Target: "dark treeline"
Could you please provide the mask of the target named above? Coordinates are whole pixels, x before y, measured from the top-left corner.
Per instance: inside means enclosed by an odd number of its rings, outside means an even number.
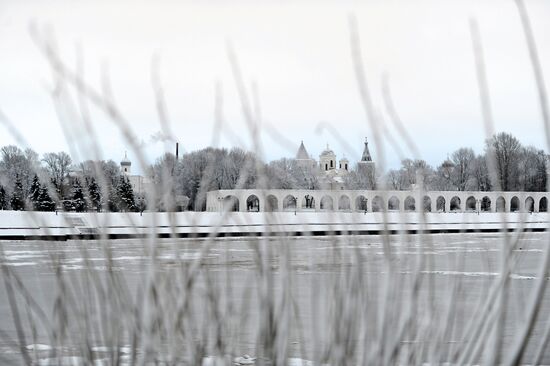
[[[142,193],[135,193],[129,180],[120,170],[120,165],[113,161],[87,161],[74,165],[70,156],[64,152],[44,154],[40,159],[38,154],[30,149],[23,150],[14,146],[3,146],[0,151],[0,209],[51,211],[58,209],[78,211],[137,211],[145,209],[167,211],[180,209],[205,210],[206,193],[211,190],[240,188],[303,189],[335,189],[329,176],[315,166],[305,166],[294,159],[285,158],[267,163],[258,160],[254,154],[239,148],[227,149],[208,148],[185,154],[177,160],[173,154],[165,154],[147,169],[144,180],[148,193],[154,190],[156,201]],[[367,177],[354,166],[343,178],[338,187],[349,189],[375,189],[408,190],[421,184],[425,190],[463,190],[545,191],[548,155],[543,151],[530,146],[524,146],[511,134],[501,133],[488,140],[483,154],[477,154],[470,148],[459,148],[434,169],[423,160],[404,159],[400,168],[383,173]]]
[[[81,212],[90,210],[127,211],[136,211],[140,209],[140,198],[134,196],[133,190],[127,177],[122,175],[118,164],[111,160],[107,161],[87,161],[73,166],[71,157],[66,152],[52,153],[47,153],[40,159],[38,154],[30,149],[22,150],[15,146],[10,145],[0,148],[0,209],[48,211],[53,211],[58,209]]]

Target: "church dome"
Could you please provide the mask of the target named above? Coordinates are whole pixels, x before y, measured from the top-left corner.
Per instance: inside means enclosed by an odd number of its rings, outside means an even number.
[[[322,157],[334,157],[335,155],[335,154],[329,147],[327,143],[327,146],[325,150],[319,155]]]

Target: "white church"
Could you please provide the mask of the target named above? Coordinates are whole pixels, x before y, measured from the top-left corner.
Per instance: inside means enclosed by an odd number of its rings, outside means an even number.
[[[328,143],[326,149],[321,152],[318,162],[309,155],[302,140],[295,159],[302,167],[314,168],[316,167],[326,174],[327,182],[331,187],[333,189],[344,188],[344,177],[350,172],[351,168],[349,160],[344,156],[337,162],[337,157],[333,150],[330,149]],[[360,174],[369,175],[374,175],[375,169],[375,164],[369,150],[367,138],[365,138],[364,147],[361,160],[357,162],[357,170]]]

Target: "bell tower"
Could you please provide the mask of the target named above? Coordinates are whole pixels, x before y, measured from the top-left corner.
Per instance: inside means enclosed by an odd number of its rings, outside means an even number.
[[[131,175],[131,161],[128,159],[126,151],[125,154],[124,158],[120,163],[121,168],[121,172],[126,175]]]
[[[376,181],[375,164],[371,156],[368,145],[368,141],[365,136],[364,148],[361,159],[357,164],[357,171],[360,175],[363,188],[368,189],[376,189]]]
[[[329,148],[328,143],[327,146],[325,150],[320,154],[319,159],[320,169],[325,172],[329,171],[337,169],[336,168],[336,156],[334,152]]]

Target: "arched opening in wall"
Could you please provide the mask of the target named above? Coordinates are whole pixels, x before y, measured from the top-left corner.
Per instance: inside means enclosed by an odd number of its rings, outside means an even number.
[[[439,196],[436,201],[436,211],[439,212],[445,212],[445,207],[446,201],[444,197],[443,196]]]
[[[530,196],[526,198],[525,203],[525,211],[528,212],[533,212],[534,210],[534,199]]]
[[[355,201],[355,208],[356,210],[366,212],[368,208],[368,202],[366,197],[362,195],[361,195],[357,197]]]
[[[432,202],[430,197],[428,196],[424,196],[423,199],[423,211],[426,212],[431,212],[432,210]]]
[[[372,201],[372,212],[378,212],[382,211],[384,206],[384,202],[381,196],[375,196]]]
[[[388,201],[388,210],[399,210],[399,200],[396,196],[392,196]]]
[[[228,195],[230,196],[227,196],[223,199],[224,211],[234,212],[238,212],[239,210],[239,201],[237,197],[232,195]]]
[[[341,210],[350,210],[351,208],[350,203],[350,199],[347,195],[343,195],[339,198],[338,209]]]
[[[460,211],[461,209],[461,201],[459,197],[457,196],[453,196],[450,202],[450,211]]]
[[[491,201],[489,197],[488,196],[484,196],[481,201],[481,205],[480,210],[484,212],[490,212],[491,210]]]
[[[505,199],[501,196],[497,198],[496,205],[496,212],[505,212],[506,210],[505,208],[506,204]]]
[[[277,198],[273,195],[268,195],[266,199],[265,207],[265,211],[268,212],[274,212],[278,211],[278,202]]]
[[[546,197],[542,197],[539,202],[539,212],[547,212],[548,210],[548,201]]]
[[[513,196],[510,202],[510,212],[518,212],[520,208],[519,198],[517,196]]]
[[[404,210],[407,211],[414,211],[416,210],[415,203],[415,199],[411,196],[407,196],[404,202]]]
[[[283,210],[295,210],[297,206],[296,203],[296,197],[295,197],[291,195],[287,195],[283,200]]]
[[[333,205],[333,201],[332,197],[328,196],[323,196],[320,203],[320,209],[323,210],[332,210],[334,209]]]
[[[313,196],[311,195],[305,195],[303,199],[302,200],[302,206],[300,206],[304,209],[315,209],[315,200]]]
[[[260,210],[260,202],[259,198],[255,195],[252,195],[248,197],[246,201],[247,206],[247,212],[259,212]]]
[[[471,196],[467,198],[466,203],[466,211],[476,211],[476,201],[475,197]]]

